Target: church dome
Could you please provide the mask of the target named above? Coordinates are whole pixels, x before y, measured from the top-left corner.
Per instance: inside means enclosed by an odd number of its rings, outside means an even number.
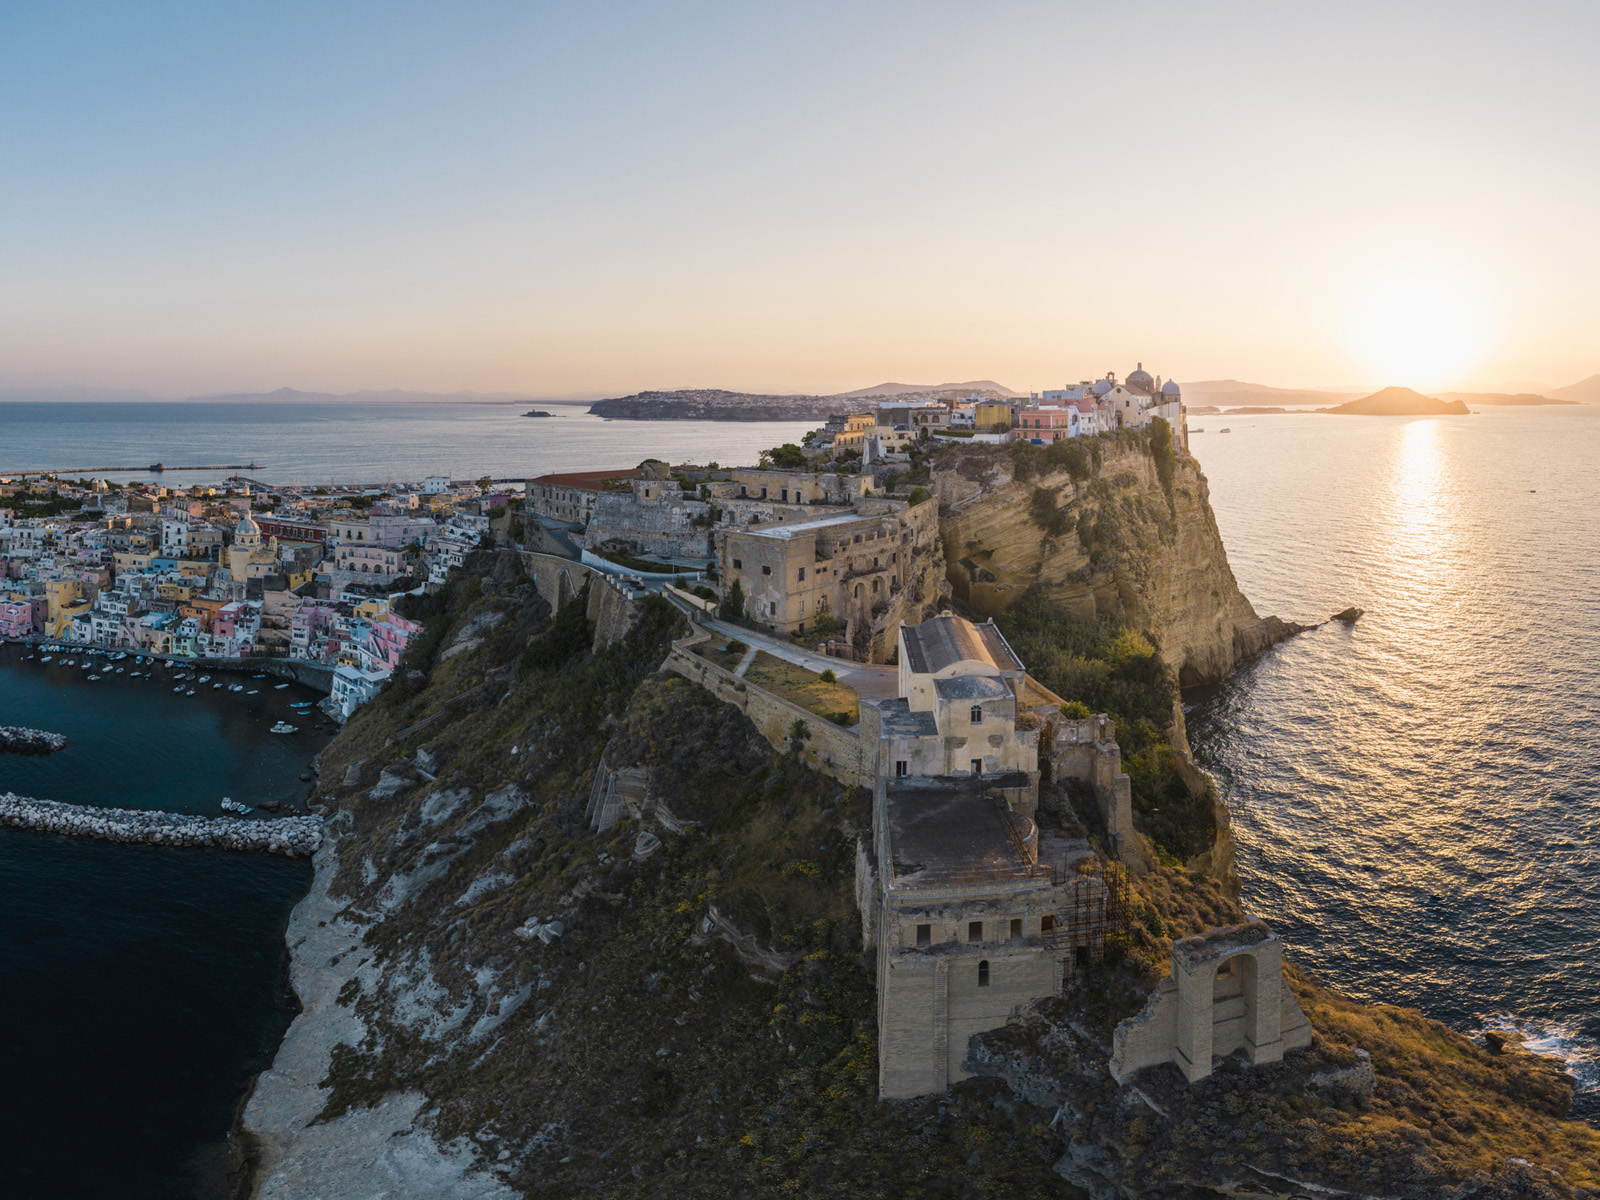
[[[1096,381],[1093,391],[1096,396],[1102,396],[1110,391],[1112,385],[1108,380],[1103,379]]]
[[[1169,379],[1162,385],[1161,394],[1167,396],[1176,397],[1180,395],[1180,388],[1175,380]]]
[[[1154,380],[1152,376],[1143,370],[1142,363],[1138,363],[1135,371],[1127,376],[1125,383],[1127,387],[1148,393],[1153,390]]]
[[[248,513],[236,525],[234,530],[235,538],[250,536],[260,538],[260,527]]]

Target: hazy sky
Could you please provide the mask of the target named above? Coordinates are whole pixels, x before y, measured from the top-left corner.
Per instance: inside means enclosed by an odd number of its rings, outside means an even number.
[[[0,386],[70,383],[144,388],[162,394],[297,387],[578,392],[681,386],[832,390],[883,382],[991,377],[1023,389],[1144,365],[1185,380],[1230,376],[1277,384],[1565,385],[1600,369],[1600,3],[935,3],[877,4],[359,3],[186,4],[0,0]]]

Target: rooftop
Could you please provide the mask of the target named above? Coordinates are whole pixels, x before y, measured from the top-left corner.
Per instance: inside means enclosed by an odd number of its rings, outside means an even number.
[[[996,676],[959,676],[951,678],[936,680],[934,686],[937,695],[944,699],[955,700],[1008,698],[1012,693]]]
[[[847,524],[854,522],[880,520],[882,515],[868,515],[853,512],[845,514],[840,514],[787,525],[747,529],[738,531],[754,536],[786,539],[818,531],[824,528]]]
[[[887,781],[888,846],[892,865],[892,887],[945,887],[1025,880],[1030,873],[1012,838],[1012,825],[1022,835],[1032,824],[1008,810],[986,793],[989,786],[1005,786],[1006,780],[963,777],[924,778],[911,777]]]
[[[915,626],[901,626],[901,633],[910,670],[916,674],[935,674],[961,662],[977,662],[987,664],[999,671],[1024,670],[1023,665],[991,621],[979,626],[959,616],[939,616]]]

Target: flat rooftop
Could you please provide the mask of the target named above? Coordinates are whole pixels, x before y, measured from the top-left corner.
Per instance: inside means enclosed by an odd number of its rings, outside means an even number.
[[[881,520],[881,515],[873,516],[852,512],[787,525],[741,529],[740,533],[756,536],[785,539],[818,531],[825,528],[859,522]]]
[[[985,785],[1003,784],[1004,780],[961,777],[925,778],[912,777],[887,781],[888,844],[892,887],[944,887],[1021,881],[1029,877],[1029,869],[1012,840],[1011,829],[1014,823],[1020,833],[1028,824],[985,793]]]

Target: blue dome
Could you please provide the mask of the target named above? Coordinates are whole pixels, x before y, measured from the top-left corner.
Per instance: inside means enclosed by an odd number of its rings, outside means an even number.
[[[1175,397],[1180,396],[1180,388],[1176,381],[1169,379],[1163,385],[1161,389],[1161,395]]]

